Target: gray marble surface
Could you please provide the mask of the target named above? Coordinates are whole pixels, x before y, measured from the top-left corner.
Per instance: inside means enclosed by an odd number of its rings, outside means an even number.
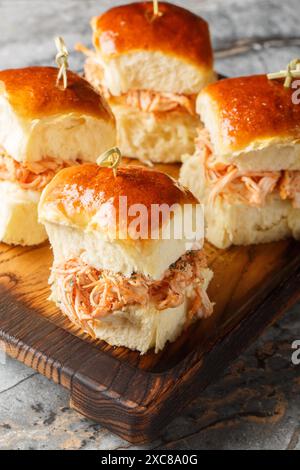
[[[279,322],[271,328],[242,356],[227,370],[217,383],[211,386],[165,429],[161,437],[146,448],[184,449],[300,449],[300,366],[293,366],[291,360],[293,340],[300,339],[300,306],[297,305]],[[134,447],[116,437],[101,427],[82,417],[68,407],[68,392],[24,366],[2,355],[0,359],[0,449],[125,449]],[[287,63],[290,59],[300,55],[300,33],[299,28],[300,0],[191,0],[174,2],[200,14],[210,22],[214,47],[216,51],[216,67],[219,72],[230,75],[276,71]],[[122,1],[88,0],[0,0],[0,68],[25,66],[33,64],[53,64],[55,52],[53,37],[59,34],[63,35],[71,51],[77,40],[90,45],[89,19],[114,4],[127,3]],[[70,62],[73,69],[80,70],[82,66],[81,55],[73,53]]]

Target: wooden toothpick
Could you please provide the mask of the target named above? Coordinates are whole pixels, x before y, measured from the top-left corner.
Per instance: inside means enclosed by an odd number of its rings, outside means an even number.
[[[113,172],[115,178],[117,175],[117,169],[120,164],[122,159],[122,155],[120,149],[117,147],[113,147],[107,151],[102,154],[96,161],[96,162],[99,166],[104,167],[110,168],[114,171]]]
[[[288,65],[286,70],[282,70],[278,72],[274,73],[271,73],[267,74],[267,78],[271,80],[276,79],[285,78],[284,85],[282,85],[286,88],[290,88],[291,85],[294,78],[300,78],[300,59],[293,59]]]
[[[159,4],[158,0],[153,0],[153,13],[154,17],[157,17],[162,16],[162,12],[159,11]]]
[[[154,16],[158,16],[159,14],[159,9],[158,0],[153,0],[153,10]]]
[[[67,80],[67,72],[69,65],[68,60],[69,54],[65,43],[63,38],[61,37],[55,37],[55,42],[57,49],[58,52],[56,56],[56,61],[57,65],[59,68],[59,70],[57,78],[56,85],[59,86],[61,78],[62,80],[63,78],[63,89],[66,89],[68,85]]]

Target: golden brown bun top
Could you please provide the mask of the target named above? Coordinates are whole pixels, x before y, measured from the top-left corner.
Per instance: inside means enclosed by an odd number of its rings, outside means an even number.
[[[158,51],[180,57],[198,65],[211,68],[213,63],[213,56],[208,25],[206,21],[186,9],[164,2],[159,2],[159,9],[161,16],[153,17],[153,2],[140,2],[116,7],[111,9],[102,15],[93,19],[92,24],[94,35],[94,44],[104,57],[111,57],[140,50],[149,51]]]
[[[64,223],[83,228],[90,224],[92,218],[96,215],[102,214],[104,219],[97,217],[97,227],[110,225],[108,218],[115,212],[119,221],[119,213],[121,209],[119,196],[127,196],[127,208],[140,203],[146,208],[150,229],[151,213],[151,204],[166,204],[170,207],[174,204],[197,204],[198,202],[190,192],[166,174],[139,166],[119,167],[115,178],[112,169],[100,167],[96,164],[85,164],[80,166],[70,167],[59,172],[45,189],[43,193],[40,205],[40,213],[41,219],[51,222]],[[128,217],[128,226],[132,219]],[[132,217],[136,220],[137,214]]]
[[[68,87],[64,90],[56,86],[56,82],[58,69],[53,67],[28,67],[26,68],[5,70],[0,72],[0,94],[4,93],[15,112],[22,117],[27,118],[41,118],[49,115],[73,112],[90,115],[97,118],[113,122],[114,118],[107,104],[102,98],[91,86],[88,82],[75,73],[68,71]]]
[[[293,104],[292,95],[296,90],[292,88],[285,88],[282,80],[269,80],[265,74],[253,76],[225,79],[209,85],[204,88],[199,97],[206,94],[218,114],[220,138],[225,144],[229,143],[230,149],[238,151],[248,146],[256,141],[277,138],[284,140],[296,140],[300,138],[300,105]]]

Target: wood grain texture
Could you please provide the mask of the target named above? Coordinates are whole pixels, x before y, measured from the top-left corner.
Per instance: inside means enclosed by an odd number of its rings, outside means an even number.
[[[215,303],[215,313],[210,319],[200,321],[182,334],[177,341],[169,345],[159,354],[149,353],[143,356],[123,348],[114,348],[101,341],[94,341],[67,320],[47,298],[49,291],[47,281],[52,260],[51,250],[47,244],[34,248],[9,247],[3,244],[0,249],[0,288],[1,292],[0,321],[0,338],[6,345],[7,353],[70,391],[70,402],[72,407],[87,417],[102,424],[110,430],[131,442],[139,443],[155,439],[166,424],[188,403],[192,400],[234,360],[269,325],[300,297],[300,254],[299,243],[289,240],[276,243],[247,247],[234,247],[226,251],[218,250],[207,243],[205,249],[210,266],[215,274],[209,289],[209,295]],[[177,177],[178,165],[166,166],[161,165],[157,167]]]

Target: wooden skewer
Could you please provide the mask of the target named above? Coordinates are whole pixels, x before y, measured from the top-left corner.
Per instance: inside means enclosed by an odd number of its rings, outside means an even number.
[[[153,0],[153,10],[154,16],[159,16],[159,5],[158,0]]]
[[[274,73],[271,73],[267,74],[267,78],[271,80],[276,79],[285,78],[284,85],[285,88],[290,88],[291,84],[292,84],[293,78],[300,78],[300,59],[293,59],[288,65],[286,70],[282,70],[278,72]]]
[[[105,152],[101,155],[100,155],[96,161],[97,165],[104,167],[110,168],[114,171],[113,172],[115,178],[117,175],[117,169],[120,164],[122,159],[122,155],[120,149],[117,147],[113,147]]]
[[[63,38],[61,37],[55,37],[55,42],[57,49],[58,52],[56,56],[56,61],[57,65],[59,68],[59,70],[57,78],[56,85],[59,86],[61,78],[63,78],[63,89],[66,89],[68,85],[67,80],[67,70],[69,66],[68,61],[69,54],[65,43]]]

